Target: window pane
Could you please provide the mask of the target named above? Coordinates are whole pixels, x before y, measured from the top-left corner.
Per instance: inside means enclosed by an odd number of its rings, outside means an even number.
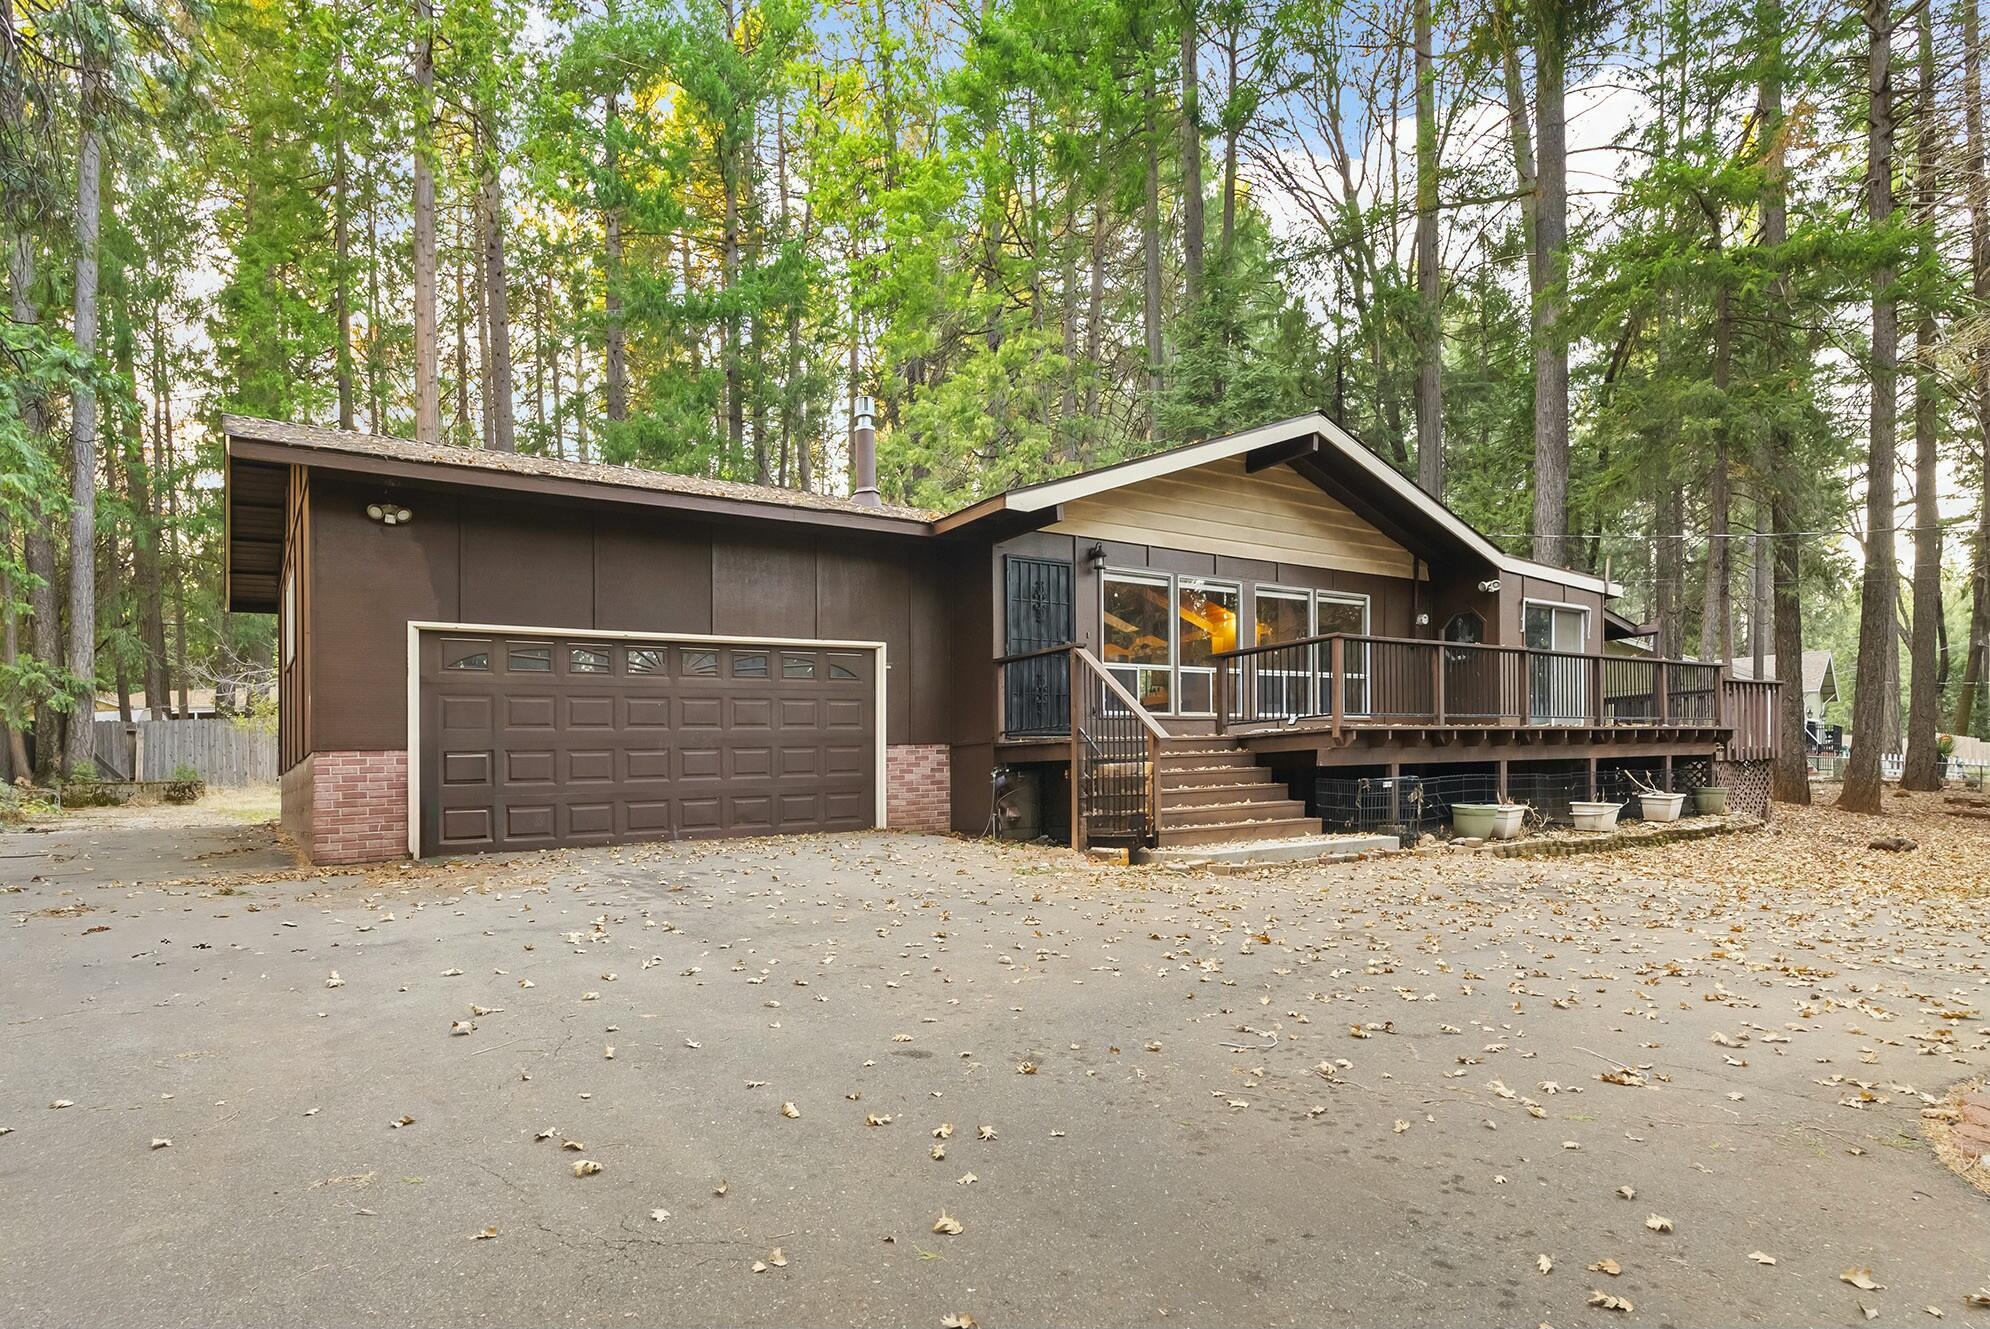
[[[573,673],[611,673],[610,657],[606,650],[575,646],[570,648],[569,671]]]
[[[717,652],[706,650],[685,650],[682,655],[682,671],[684,676],[714,676],[718,675]]]
[[[857,657],[848,657],[833,655],[829,656],[830,678],[838,680],[857,680],[862,677],[855,667]]]
[[[626,666],[629,674],[654,674],[661,673],[663,669],[662,651],[655,648],[631,648],[626,653]]]
[[[1180,663],[1186,666],[1210,665],[1212,653],[1233,650],[1237,647],[1239,593],[1237,589],[1183,581],[1179,586],[1178,596]]]
[[[1172,616],[1166,584],[1133,581],[1107,576],[1104,588],[1104,659],[1109,662],[1135,663],[1166,666],[1169,662],[1170,624]]]
[[[470,641],[446,639],[442,642],[443,667],[452,670],[486,672],[490,669],[489,643],[484,641]]]
[[[1310,634],[1308,599],[1303,595],[1258,592],[1254,598],[1257,643],[1262,645],[1298,640]]]
[[[552,666],[551,646],[522,646],[513,644],[508,648],[507,667],[511,672],[551,672]]]
[[[1323,595],[1318,598],[1318,634],[1339,633],[1362,635],[1366,633],[1366,600],[1330,597]]]
[[[816,661],[813,656],[788,654],[784,653],[782,657],[782,674],[785,679],[811,679],[816,677]]]
[[[1524,623],[1524,643],[1529,649],[1544,650],[1552,648],[1552,611],[1544,606],[1528,605],[1525,610]]]
[[[764,653],[756,652],[734,652],[733,657],[733,676],[737,678],[765,678],[770,676],[768,656]]]
[[[1554,636],[1556,650],[1578,653],[1584,651],[1585,621],[1586,617],[1580,610],[1558,609],[1555,613]]]

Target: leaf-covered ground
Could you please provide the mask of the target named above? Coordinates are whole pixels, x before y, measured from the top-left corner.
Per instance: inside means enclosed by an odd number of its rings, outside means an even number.
[[[1545,864],[1448,853],[1230,877],[1078,865],[1068,854],[894,835],[558,854],[340,875],[272,871],[240,828],[99,817],[42,835],[0,835],[11,927],[0,938],[1,1320],[169,1324],[1867,1323],[1989,1323],[1990,1204],[1926,1139],[1954,1086],[1990,1072],[1990,826],[1916,797],[1882,820],[1783,809],[1771,831]],[[1904,854],[1866,847],[1884,833],[1918,841]]]

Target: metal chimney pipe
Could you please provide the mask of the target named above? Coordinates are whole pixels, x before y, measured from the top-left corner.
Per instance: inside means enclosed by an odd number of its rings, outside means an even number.
[[[874,417],[875,403],[870,395],[859,395],[854,400],[854,423],[852,439],[852,500],[859,503],[877,507],[881,502],[876,475],[876,437]]]

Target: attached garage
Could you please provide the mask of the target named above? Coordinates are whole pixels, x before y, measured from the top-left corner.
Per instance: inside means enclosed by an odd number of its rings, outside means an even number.
[[[410,782],[411,850],[423,855],[670,839],[865,829],[882,824],[883,643],[601,633],[557,634],[527,629],[415,623],[409,625],[411,678],[418,679],[408,751],[417,754],[417,778]]]

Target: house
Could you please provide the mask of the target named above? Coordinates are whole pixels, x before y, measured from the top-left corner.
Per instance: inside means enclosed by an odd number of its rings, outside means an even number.
[[[1822,723],[1826,706],[1838,699],[1833,653],[1828,650],[1804,650],[1802,654],[1802,684],[1804,703],[1804,716],[1807,723]],[[1752,657],[1739,657],[1729,663],[1730,676],[1739,679],[1754,678]],[[1777,657],[1772,653],[1764,656],[1762,677],[1774,681],[1780,678],[1777,668]]]
[[[283,822],[318,862],[663,838],[860,829],[1042,830],[1084,844],[1188,843],[1318,832],[1320,779],[1447,770],[1473,772],[1499,792],[1548,770],[1592,787],[1628,762],[1685,782],[1722,778],[1742,805],[1765,787],[1774,684],[1735,684],[1715,665],[1603,656],[1613,584],[1506,555],[1323,416],[1311,415],[1008,492],[945,515],[883,505],[864,483],[850,499],[227,416],[227,602],[234,611],[278,613]],[[875,465],[859,431],[858,476]]]

